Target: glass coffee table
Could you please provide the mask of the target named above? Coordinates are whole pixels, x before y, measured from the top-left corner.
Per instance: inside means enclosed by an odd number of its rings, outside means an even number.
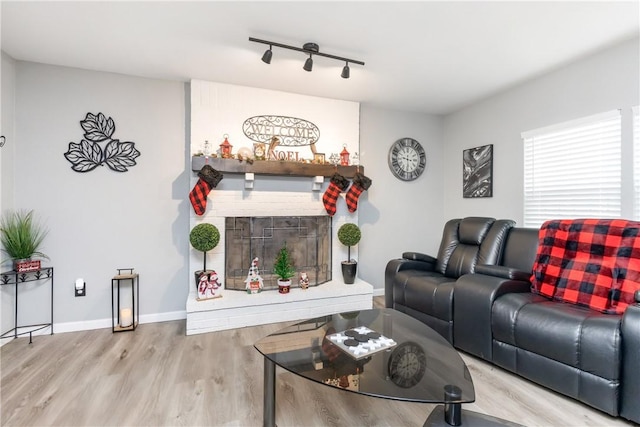
[[[267,336],[255,343],[255,347],[264,357],[264,426],[275,426],[275,404],[276,400],[275,371],[277,365],[303,378],[332,387],[374,397],[422,403],[440,403],[429,416],[424,426],[468,425],[479,426],[518,426],[513,423],[462,409],[462,404],[475,402],[475,393],[473,383],[467,367],[455,349],[439,334],[421,322],[403,313],[390,309],[374,309],[324,316],[304,321]]]

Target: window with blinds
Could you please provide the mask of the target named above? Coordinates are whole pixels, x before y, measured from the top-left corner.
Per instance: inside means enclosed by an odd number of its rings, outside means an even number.
[[[538,227],[545,221],[551,219],[578,218],[619,218],[621,214],[621,117],[619,109],[604,113],[522,133],[524,144],[524,227]]]
[[[632,108],[633,114],[633,149],[634,157],[633,165],[634,187],[634,220],[640,220],[640,105]]]

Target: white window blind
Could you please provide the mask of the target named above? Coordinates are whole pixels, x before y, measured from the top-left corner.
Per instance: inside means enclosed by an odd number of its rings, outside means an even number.
[[[634,220],[640,220],[640,105],[632,108],[633,114],[633,146],[634,160],[633,165],[634,187]]]
[[[545,221],[551,219],[578,218],[619,218],[621,214],[621,117],[619,109],[604,113],[522,133],[524,144],[524,227],[538,227]]]

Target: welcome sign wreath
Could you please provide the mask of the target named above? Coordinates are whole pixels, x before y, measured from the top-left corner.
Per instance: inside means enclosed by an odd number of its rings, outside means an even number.
[[[250,139],[254,141],[258,144],[268,144],[268,150],[267,155],[268,159],[273,159],[288,160],[287,154],[283,153],[276,154],[275,148],[279,146],[290,147],[296,147],[309,146],[314,157],[316,153],[316,149],[315,145],[320,137],[320,130],[316,125],[309,121],[302,119],[293,117],[272,115],[262,115],[248,118],[243,122],[243,133]]]

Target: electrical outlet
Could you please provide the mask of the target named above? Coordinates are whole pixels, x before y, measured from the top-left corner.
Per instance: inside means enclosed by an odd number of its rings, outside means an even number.
[[[80,278],[76,280],[75,285],[75,297],[81,297],[86,295],[86,284],[82,278]]]

